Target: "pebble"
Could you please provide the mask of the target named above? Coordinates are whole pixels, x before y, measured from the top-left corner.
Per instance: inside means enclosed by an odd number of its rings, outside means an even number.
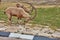
[[[6,30],[6,28],[0,28],[0,31],[2,31]]]

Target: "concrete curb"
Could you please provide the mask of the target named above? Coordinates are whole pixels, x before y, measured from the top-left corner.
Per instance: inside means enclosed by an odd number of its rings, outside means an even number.
[[[6,37],[17,38],[27,39],[32,40],[60,40],[60,38],[50,38],[42,36],[38,36],[34,35],[36,36],[31,35],[27,35],[16,33],[4,32],[0,32],[0,36],[2,37]]]

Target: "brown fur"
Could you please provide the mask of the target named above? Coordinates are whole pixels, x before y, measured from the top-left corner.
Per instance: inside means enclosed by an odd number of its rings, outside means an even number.
[[[30,19],[30,15],[26,12],[25,13],[24,9],[19,7],[20,8],[14,7],[10,7],[6,9],[5,12],[8,17],[9,21],[11,21],[12,16],[16,16],[18,19],[21,18],[19,19],[24,18],[28,21]]]

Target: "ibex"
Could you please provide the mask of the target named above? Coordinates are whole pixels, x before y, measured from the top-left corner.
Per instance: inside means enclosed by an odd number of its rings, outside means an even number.
[[[27,4],[29,4],[33,7],[32,8],[33,8],[32,11],[34,9],[35,10],[35,14],[32,18],[30,14],[29,16],[29,13],[32,13],[30,12],[26,10],[25,10],[23,6],[19,7],[20,6],[14,7],[9,7],[5,10],[5,14],[6,14],[10,23],[11,23],[11,20],[12,16],[16,16],[18,19],[18,20],[22,18],[23,18],[27,19],[25,21],[25,23],[28,22],[28,21],[33,19],[36,15],[36,10],[34,6],[32,6],[33,5],[29,3]],[[18,7],[18,8],[17,9],[17,7]]]

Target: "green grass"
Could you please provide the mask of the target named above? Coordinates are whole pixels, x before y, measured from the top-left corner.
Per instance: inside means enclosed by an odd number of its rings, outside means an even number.
[[[35,19],[34,19],[32,23],[36,24],[47,25],[54,27],[60,28],[60,8],[54,7],[52,8],[38,8],[37,11],[37,15]],[[7,16],[3,13],[3,9],[0,9],[0,20],[4,20],[7,21]]]
[[[53,7],[55,8],[39,8],[37,9],[38,13],[36,18],[34,19],[34,23],[38,23],[39,24],[52,26],[54,27],[55,26],[58,28],[60,28],[60,8],[59,8]]]

